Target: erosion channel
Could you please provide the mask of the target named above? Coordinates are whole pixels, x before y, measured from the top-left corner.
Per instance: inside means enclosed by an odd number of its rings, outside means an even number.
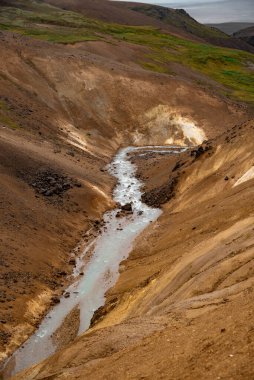
[[[142,189],[142,182],[135,176],[136,172],[135,165],[131,163],[130,155],[144,155],[154,152],[160,154],[178,154],[187,148],[179,146],[161,146],[128,147],[120,150],[107,168],[110,173],[117,178],[118,183],[114,191],[114,199],[120,207],[104,214],[104,225],[99,236],[89,243],[79,258],[73,273],[73,282],[66,290],[59,303],[54,306],[44,319],[38,329],[8,360],[3,371],[3,378],[7,379],[22,370],[46,358],[52,354],[59,348],[54,338],[56,333],[68,316],[76,310],[78,314],[78,334],[82,333],[88,329],[95,311],[104,304],[106,291],[114,285],[119,274],[119,265],[122,260],[126,259],[131,249],[134,240],[151,222],[156,221],[162,210],[149,207],[141,201]],[[80,272],[84,275],[79,276]]]

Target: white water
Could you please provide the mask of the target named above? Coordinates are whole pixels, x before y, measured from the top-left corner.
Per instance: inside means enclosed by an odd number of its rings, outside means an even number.
[[[141,201],[141,190],[142,184],[135,176],[135,167],[128,159],[128,154],[132,152],[146,154],[151,152],[177,154],[181,152],[184,148],[173,146],[161,146],[155,147],[150,146],[138,148],[131,147],[120,150],[108,168],[109,172],[119,180],[114,192],[114,200],[122,205],[132,202],[133,214],[116,219],[116,215],[119,209],[107,212],[104,216],[107,228],[102,231],[101,235],[88,245],[81,256],[73,275],[77,280],[65,291],[71,293],[69,298],[61,297],[61,302],[52,309],[44,319],[38,329],[21,348],[17,350],[7,362],[4,372],[4,379],[8,379],[12,375],[46,358],[56,351],[52,339],[52,335],[61,325],[65,318],[78,305],[80,312],[80,321],[79,334],[88,329],[94,312],[105,303],[105,292],[114,285],[119,275],[118,271],[120,262],[128,256],[134,240],[149,223],[156,220],[161,213],[160,209],[154,209],[147,206]],[[88,263],[83,263],[87,253],[94,244],[93,253]],[[84,276],[77,278],[77,274],[84,270]]]

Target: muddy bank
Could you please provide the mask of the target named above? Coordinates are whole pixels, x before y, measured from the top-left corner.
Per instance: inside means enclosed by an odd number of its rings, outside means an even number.
[[[65,284],[65,273],[70,274],[73,266],[69,264],[69,254],[78,242],[84,231],[90,228],[90,223],[98,219],[111,204],[110,194],[113,184],[104,169],[113,154],[122,143],[141,144],[156,143],[163,144],[173,137],[180,142],[186,141],[187,125],[192,126],[195,132],[210,138],[224,130],[234,121],[246,117],[246,110],[238,104],[218,96],[216,91],[208,91],[205,84],[201,89],[192,78],[193,73],[185,68],[175,77],[143,70],[137,63],[146,50],[142,47],[117,41],[115,45],[100,41],[66,46],[53,44],[4,31],[1,35],[0,86],[1,182],[0,191],[1,249],[0,308],[2,322],[0,326],[0,343],[1,357],[11,352],[34,330],[51,301],[52,296],[58,297]],[[83,186],[70,188],[71,183],[65,178],[72,178]],[[203,83],[211,83],[201,76]],[[40,174],[42,169],[48,175]],[[166,188],[164,198],[168,199]],[[159,194],[157,204],[161,203]],[[149,198],[152,203],[153,193]]]
[[[179,181],[181,177],[186,173],[186,169],[202,156],[209,157],[213,154],[214,150],[212,141],[207,141],[200,145],[183,149],[180,156],[173,154],[169,154],[166,152],[149,152],[146,154],[133,156],[132,161],[137,167],[137,176],[142,180],[143,184],[142,191],[143,191],[142,198],[143,202],[150,206],[159,208],[164,204],[175,198]]]
[[[118,184],[114,191],[114,199],[119,208],[105,214],[103,223],[96,221],[95,225],[100,236],[94,238],[85,248],[81,255],[74,274],[79,275],[76,281],[65,290],[63,297],[54,296],[52,300],[55,306],[43,321],[36,332],[10,359],[7,363],[3,373],[4,378],[8,378],[9,376],[44,359],[75,337],[77,333],[81,333],[94,324],[101,312],[106,291],[113,285],[118,277],[118,267],[122,259],[126,259],[131,248],[132,242],[145,227],[159,216],[160,211],[154,208],[149,208],[142,202],[141,183],[136,177],[136,168],[130,161],[129,154],[138,152],[140,148],[126,148],[120,150],[108,168],[109,173],[116,177]],[[69,261],[75,265],[75,257]],[[72,327],[68,333],[68,325]],[[168,151],[173,150],[168,146]],[[99,310],[95,315],[95,310]]]
[[[91,329],[63,351],[57,354],[15,378],[24,380],[29,377],[36,379],[53,376],[58,380],[66,378],[75,379],[125,378],[127,373],[133,378],[145,376],[150,379],[160,376],[167,379],[219,378],[226,379],[231,378],[248,379],[253,377],[253,367],[250,359],[253,355],[253,331],[252,324],[253,294],[253,211],[250,205],[254,196],[253,177],[237,185],[252,166],[253,139],[248,138],[254,134],[254,124],[250,123],[241,127],[236,127],[213,142],[213,149],[202,154],[187,152],[191,164],[184,168],[185,172],[180,177],[175,198],[163,205],[163,214],[138,237],[128,259],[121,263],[120,276],[116,284],[107,294],[107,303]],[[146,172],[159,177],[168,173],[170,159],[165,156],[164,166],[160,161],[160,168],[150,165]],[[148,187],[153,184],[148,180]]]
[[[0,106],[1,160],[0,201],[1,243],[0,310],[1,314],[0,341],[2,357],[13,351],[36,327],[50,304],[57,301],[66,283],[65,277],[72,272],[73,264],[69,255],[87,229],[112,205],[110,196],[113,183],[104,168],[120,144],[128,142],[139,144],[156,143],[163,144],[174,136],[179,141],[185,141],[186,125],[200,126],[199,132],[209,138],[217,135],[228,128],[232,123],[246,117],[246,108],[219,96],[217,89],[209,91],[212,83],[200,75],[193,80],[193,73],[184,67],[175,77],[147,71],[138,66],[137,62],[144,53],[144,48],[121,42],[114,45],[99,41],[69,46],[53,44],[6,32],[1,32],[0,84],[1,92]],[[162,187],[163,191],[155,192],[157,205],[168,199],[169,188]],[[150,168],[154,178],[154,189],[165,185],[161,174]],[[81,188],[74,186],[70,188],[69,177],[81,184]],[[45,177],[37,176],[41,169],[50,172]],[[198,84],[197,78],[203,82],[202,89]],[[151,205],[154,193],[148,196]],[[32,181],[28,180],[32,172]],[[170,176],[166,173],[166,182]]]
[[[0,340],[0,361],[14,351],[38,326],[42,318],[52,305],[59,298],[69,282],[68,276],[72,273],[74,264],[71,258],[75,258],[79,253],[75,249],[80,241],[88,239],[84,232],[89,231],[96,234],[97,229],[95,222],[100,219],[105,210],[113,206],[110,195],[114,182],[107,173],[99,171],[109,162],[110,158],[88,159],[78,152],[74,157],[67,155],[64,148],[56,153],[56,148],[54,144],[45,143],[41,144],[35,139],[29,139],[19,134],[1,131],[0,167],[1,173],[0,200],[1,234],[1,249],[0,300],[1,309]],[[100,191],[96,190],[100,184]]]

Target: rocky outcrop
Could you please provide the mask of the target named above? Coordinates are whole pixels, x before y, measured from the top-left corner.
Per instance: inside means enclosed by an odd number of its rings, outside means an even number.
[[[169,180],[168,183],[158,188],[156,188],[142,194],[142,201],[148,205],[149,206],[158,208],[163,204],[167,202],[175,196],[175,190],[177,183],[177,179],[176,177]]]

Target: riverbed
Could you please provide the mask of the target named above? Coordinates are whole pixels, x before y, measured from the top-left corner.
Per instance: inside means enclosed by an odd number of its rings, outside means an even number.
[[[3,378],[7,379],[22,370],[36,363],[45,359],[57,351],[58,346],[54,338],[68,316],[75,311],[79,314],[77,331],[78,335],[86,331],[89,327],[95,311],[105,303],[105,294],[115,283],[119,275],[119,264],[128,257],[135,239],[147,226],[159,217],[161,210],[149,207],[141,201],[142,189],[142,183],[136,176],[136,167],[129,159],[131,154],[144,155],[153,152],[163,154],[178,154],[185,148],[174,146],[149,146],[145,147],[128,147],[120,150],[106,170],[116,177],[118,182],[113,194],[114,199],[120,207],[104,214],[104,223],[99,236],[89,243],[80,256],[74,269],[72,284],[66,289],[65,294],[47,315],[36,332],[10,357],[5,366]],[[132,212],[122,212],[121,205],[131,204]],[[79,276],[80,272],[84,275]]]

